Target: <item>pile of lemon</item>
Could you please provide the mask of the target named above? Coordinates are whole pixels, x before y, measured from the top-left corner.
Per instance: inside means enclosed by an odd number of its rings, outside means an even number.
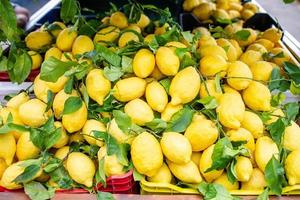
[[[214,1],[200,0],[184,0],[183,5],[183,10],[188,12],[192,12],[196,18],[203,22],[213,22],[211,21],[212,19],[219,20],[228,20],[239,19],[246,20],[252,17],[255,13],[259,12],[259,7],[255,4],[251,2],[249,2],[242,4],[240,0],[218,0]]]
[[[124,131],[124,125],[114,118],[112,112],[100,112],[97,120],[89,115],[89,107],[83,99],[81,87],[75,87],[69,95],[64,89],[70,77],[63,75],[55,82],[48,82],[37,76],[33,84],[35,97],[31,99],[26,92],[22,92],[12,98],[0,110],[1,121],[3,126],[8,122],[11,115],[14,124],[35,128],[43,126],[52,115],[55,119],[54,126],[61,129],[61,136],[49,150],[56,158],[63,160],[63,165],[71,178],[77,183],[87,187],[95,186],[95,178],[99,160],[105,159],[103,166],[106,177],[127,173],[118,155],[108,155],[108,143],[97,137],[94,131],[106,132],[120,144],[128,143],[131,148],[128,156],[137,172],[146,176],[147,181],[159,183],[174,183],[178,181],[191,184],[197,184],[203,181],[219,183],[229,190],[240,189],[250,190],[263,189],[266,185],[264,170],[269,160],[274,156],[278,159],[279,149],[266,130],[266,126],[284,116],[284,112],[278,107],[271,107],[271,94],[267,84],[274,68],[282,69],[283,62],[292,60],[288,53],[278,45],[282,33],[273,27],[260,33],[255,30],[242,28],[241,24],[228,25],[224,30],[229,37],[215,39],[206,28],[196,28],[193,33],[201,32],[195,43],[199,57],[195,66],[181,67],[182,58],[176,53],[178,49],[188,49],[192,44],[182,37],[177,41],[170,41],[154,50],[146,46],[158,35],[162,36],[171,29],[170,25],[156,26],[154,33],[146,35],[144,30],[151,21],[144,13],[136,24],[130,24],[125,13],[116,12],[102,20],[105,27],[100,29],[93,38],[79,34],[74,27],[67,27],[61,22],[53,22],[61,28],[49,32],[43,27],[27,35],[25,42],[31,56],[34,70],[51,57],[66,62],[82,62],[78,55],[93,51],[97,42],[115,52],[135,42],[146,43],[132,55],[132,73],[128,73],[115,81],[110,81],[104,72],[103,66],[98,66],[91,60],[84,59],[90,63],[91,68],[82,81],[85,86],[89,98],[101,108],[108,97],[112,98],[122,106],[117,108],[135,124],[144,130],[133,133]],[[23,185],[13,182],[25,169],[24,161],[38,158],[42,151],[32,143],[30,132],[23,132],[15,130],[0,135],[0,185],[8,189],[20,189]],[[158,119],[169,124],[183,108],[189,107],[197,99],[204,99],[210,96],[216,100],[216,120],[212,119],[200,110],[195,109],[191,122],[180,132],[163,132],[156,134],[144,126]],[[233,183],[229,181],[226,170],[206,171],[213,164],[212,156],[215,144],[221,137],[227,137],[231,142],[244,141],[244,147],[249,152],[249,156],[238,156],[234,165],[237,181]],[[300,184],[300,127],[294,121],[285,130],[282,146],[290,151],[284,164],[287,177],[290,185]],[[72,142],[83,143],[100,147],[97,158],[93,158],[80,151],[69,151]],[[74,112],[64,114],[65,101],[73,97],[82,97],[81,106]],[[41,169],[33,179],[58,188],[57,183],[49,181],[49,176]],[[47,111],[48,90],[55,94],[51,108]],[[271,118],[265,122],[258,116],[260,112],[271,112]],[[268,52],[277,55],[267,61],[263,60],[263,55]],[[243,39],[235,34],[240,31],[246,32],[249,36]],[[164,86],[160,81],[167,78],[170,80],[169,87]],[[192,10],[191,1],[185,0],[186,9]],[[190,58],[194,56],[191,50],[184,53]],[[45,55],[39,53],[42,48],[46,48]],[[142,42],[136,31],[144,36]],[[238,3],[232,2],[230,6],[235,5],[242,8]],[[203,3],[198,6],[210,5],[211,3]],[[224,2],[216,1],[218,6]],[[222,79],[221,83],[216,79]]]

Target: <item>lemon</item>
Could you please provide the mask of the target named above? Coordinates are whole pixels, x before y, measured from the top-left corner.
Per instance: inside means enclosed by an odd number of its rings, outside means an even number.
[[[237,58],[239,58],[242,54],[243,52],[237,41],[233,39],[229,39],[229,42],[233,45],[236,50],[237,54]]]
[[[48,91],[50,91],[50,89],[48,85],[47,86],[46,82],[40,79],[40,75],[38,75],[35,79],[34,81],[33,88],[35,96],[39,99],[44,102],[47,102],[48,96]]]
[[[63,89],[55,95],[53,102],[53,108],[54,114],[56,119],[61,119],[63,110],[64,110],[64,105],[66,100],[70,97],[77,97],[78,95],[77,91],[76,90],[72,90],[71,94],[69,94],[65,93],[64,89]]]
[[[197,166],[199,166],[201,155],[202,157],[202,153],[200,152],[192,152],[191,159]]]
[[[260,170],[264,171],[267,164],[272,157],[273,156],[275,156],[277,159],[279,155],[279,151],[277,146],[276,143],[274,143],[272,139],[267,136],[263,136],[263,137],[258,138],[256,142],[255,153],[255,160]]]
[[[61,77],[60,76],[56,82],[46,82],[46,84],[50,90],[54,93],[56,93],[62,90],[67,82],[69,78],[63,75]]]
[[[212,80],[207,80],[202,82],[200,86],[200,90],[199,95],[200,93],[200,98],[204,98],[208,96],[212,96],[216,98],[216,100],[217,98],[218,100],[222,93],[222,91],[217,91],[216,82],[214,79]]]
[[[234,169],[236,173],[236,177],[238,181],[245,182],[249,181],[251,177],[253,170],[252,164],[250,159],[246,157],[242,156],[240,156],[236,158],[236,163],[234,167]]]
[[[107,27],[102,29],[98,32],[96,34],[94,37],[94,41],[95,43],[99,43],[103,45],[106,45],[106,42],[113,42],[119,37],[120,29],[114,26],[109,26]]]
[[[66,143],[67,145],[69,141],[69,137],[64,128],[63,126],[62,128],[62,123],[58,121],[54,122],[55,129],[56,128],[61,128],[61,132],[60,130],[61,135],[57,142],[52,146],[55,148],[60,148],[66,145]]]
[[[222,95],[220,99],[219,104],[216,110],[220,121],[222,125],[228,128],[236,129],[239,128],[243,119],[244,114],[245,110],[245,106],[241,96],[234,93],[226,93]]]
[[[243,9],[241,13],[242,18],[245,20],[247,20],[252,17],[255,13],[251,10],[247,9]]]
[[[131,78],[127,78],[117,81],[117,82],[113,88],[114,93],[113,94],[115,98],[119,101],[123,102],[127,102],[140,97],[144,95],[146,87],[146,81],[143,79],[136,77],[129,77]]]
[[[224,187],[229,191],[234,190],[238,190],[239,188],[239,183],[237,181],[233,183],[231,183],[228,179],[227,175],[224,171],[224,173],[222,173],[222,175],[213,181],[213,183],[222,185]]]
[[[257,40],[256,39],[255,43],[260,44],[265,47],[268,51],[272,49],[274,47],[274,43],[269,40],[262,38]]]
[[[126,29],[127,30],[132,30],[138,33],[141,33],[141,29],[138,25],[134,24],[130,24]]]
[[[283,56],[278,56],[273,59],[273,62],[279,66],[283,66],[284,61],[285,62],[289,62],[291,59],[289,55],[289,52],[286,50],[282,48],[278,47],[271,49],[270,52],[271,53],[274,55],[281,55]]]
[[[255,148],[255,144],[254,139],[251,133],[245,129],[243,128],[237,128],[239,129],[231,130],[227,131],[226,134],[230,137],[228,138],[232,141],[238,142],[236,141],[246,141],[245,147],[251,151],[252,152],[254,152]]]
[[[193,10],[196,6],[200,5],[201,1],[199,0],[186,0],[184,1],[182,6],[183,6],[184,11],[188,11],[189,12]]]
[[[126,46],[129,42],[133,41],[138,42],[139,40],[139,38],[137,34],[132,32],[124,32],[120,37],[118,42],[118,46],[121,48]]]
[[[207,28],[205,27],[197,27],[193,29],[192,33],[195,34],[196,32],[200,32],[200,36],[202,37],[204,36],[208,37],[206,36],[211,36],[211,34]],[[216,44],[215,42],[214,44]]]
[[[263,61],[259,61],[254,63],[250,66],[250,68],[253,74],[253,78],[256,80],[263,81],[269,81],[273,68],[273,67],[269,62]]]
[[[184,164],[188,163],[191,159],[192,149],[192,147],[188,139],[183,135],[179,133],[175,132],[165,132],[160,142],[163,153],[165,155],[167,159],[177,164]]]
[[[230,19],[229,13],[225,10],[220,8],[218,8],[213,12],[212,16],[216,19]]]
[[[300,143],[300,129],[299,125],[294,122],[291,122],[291,125],[285,128],[283,139],[283,145],[287,150],[292,151],[296,150],[300,150],[299,141]]]
[[[62,30],[57,37],[56,42],[57,47],[62,51],[63,51],[67,52],[72,50],[72,46],[78,34],[74,28],[75,27],[70,27]]]
[[[269,111],[271,108],[270,102],[271,100],[271,95],[270,91],[267,86],[266,86],[261,83],[256,81],[252,81],[249,85],[243,92],[242,94],[244,102],[245,102],[246,106],[253,110],[258,111]]]
[[[148,77],[152,72],[154,70],[155,64],[155,57],[151,51],[147,49],[140,49],[135,55],[133,59],[132,65],[133,67],[133,71],[137,77],[144,78]]]
[[[134,167],[136,168],[139,173],[144,174],[148,176],[154,176],[161,167],[163,163],[163,154],[159,143],[155,137],[149,133],[145,132],[144,132],[140,134],[133,140],[131,147],[131,156]]]
[[[264,135],[264,126],[262,121],[258,115],[253,112],[249,111],[245,111],[243,120],[241,123],[241,127],[249,131],[253,136],[256,139]]]
[[[155,60],[156,58],[156,63],[159,69],[163,74],[168,76],[172,76],[176,75],[178,71],[180,66],[180,62],[179,58],[175,53],[170,47],[159,47],[159,48],[156,53]]]
[[[16,150],[16,141],[13,135],[14,134],[8,133],[4,134],[0,134],[0,158],[3,158],[8,166],[9,165],[13,162],[13,161]]]
[[[166,164],[164,162],[161,167],[155,174],[156,175],[150,176],[152,177],[147,177],[147,179],[149,182],[158,183],[171,183],[173,177],[170,170]]]
[[[283,109],[278,108],[274,108],[272,106],[270,112],[271,116],[270,114],[270,119],[264,123],[267,125],[269,125],[274,122],[277,121],[278,117],[284,117],[285,115],[282,110]]]
[[[33,51],[28,51],[28,53],[31,58],[32,64],[31,68],[32,70],[40,68],[41,64],[43,60],[42,56],[37,52]]]
[[[25,41],[26,45],[30,50],[37,51],[41,50],[44,48],[48,47],[52,42],[52,36],[46,31],[33,31],[35,32],[31,32],[26,36]]]
[[[20,137],[17,143],[16,150],[16,155],[19,161],[24,160],[32,159],[37,157],[39,154],[40,153],[40,149],[33,144],[30,138],[30,133],[28,132],[24,132]]]
[[[294,150],[296,151],[292,151],[287,157],[285,163],[285,167],[286,177],[287,175],[289,185],[294,185],[300,183],[300,175],[299,171],[300,161],[300,150]]]
[[[198,46],[202,46],[213,45],[217,45],[216,40],[210,35],[203,35],[203,37],[202,35],[198,41]]]
[[[253,77],[252,73],[248,66],[242,62],[240,61],[235,61],[233,62],[228,64],[227,79],[227,83],[233,88],[237,90],[242,90],[247,88],[251,82]],[[237,77],[242,77],[240,78],[235,78]]]
[[[115,138],[119,143],[127,143],[131,144],[133,139],[134,139],[132,135],[124,133],[118,126],[118,124],[117,124],[115,119],[112,119],[109,124],[108,126],[108,130],[107,130],[109,134]]]
[[[109,80],[104,76],[103,71],[102,69],[92,69],[88,74],[86,78],[86,86],[88,95],[100,105],[103,105],[103,102],[105,98],[109,93],[111,89],[111,84]]]
[[[110,17],[110,24],[119,28],[122,29],[126,28],[128,26],[128,22],[127,18],[124,13],[118,11],[113,13],[112,14]]]
[[[78,183],[85,185],[87,187],[92,187],[93,185],[93,178],[95,174],[96,171],[94,162],[86,155],[82,153],[78,152],[72,152],[74,153],[70,153],[67,159],[66,168],[71,178]]]
[[[208,56],[204,56],[200,61],[200,67],[199,69],[201,73],[205,76],[214,76],[218,73],[221,73],[221,75],[224,75],[226,72],[228,66],[226,60],[222,57],[217,55],[215,56],[210,55]]]
[[[249,180],[245,182],[242,182],[241,186],[241,190],[262,190],[266,187],[266,183],[265,178],[263,173],[260,169],[256,168],[254,168],[251,176]]]
[[[241,18],[241,15],[239,11],[235,10],[229,10],[228,13],[230,19],[232,20],[237,18]]]
[[[248,50],[242,54],[240,58],[240,60],[249,66],[250,66],[255,63],[259,61],[263,61],[261,53],[257,51],[252,50]]]
[[[204,119],[200,119],[198,120],[193,120],[192,122],[187,128],[184,134],[188,139],[192,146],[192,150],[195,151],[200,151],[204,150],[210,146],[215,143],[218,138],[219,134],[218,130],[216,126],[211,120]]]
[[[209,2],[204,2],[194,8],[192,12],[200,21],[207,20],[209,19],[215,9],[215,5],[213,3]]]
[[[4,159],[2,158],[0,158],[0,181],[4,172],[8,166]]]
[[[238,56],[237,51],[233,45],[226,39],[222,38],[220,38],[216,40],[217,44],[221,47],[225,49],[226,49],[226,55],[228,59],[229,62],[237,60]]]
[[[137,23],[138,26],[142,29],[143,29],[149,25],[150,24],[150,20],[149,17],[142,13],[138,22]]]
[[[252,44],[248,46],[247,51],[250,50],[258,51],[259,52],[263,55],[263,54],[268,52],[266,48],[261,44],[255,42],[255,43]]]
[[[200,49],[199,47],[198,51],[202,57],[209,56],[219,56],[225,59],[226,61],[228,58],[226,52],[223,48],[217,45],[207,45],[203,46],[200,46]]]
[[[93,42],[89,37],[84,35],[79,35],[75,40],[72,46],[72,53],[73,55],[82,54],[89,52],[94,50],[94,46]]]
[[[165,108],[163,112],[161,114],[161,119],[162,119],[167,122],[170,121],[170,120],[174,114],[183,108],[183,105],[182,104],[176,105],[175,106],[170,103],[168,103]]]
[[[243,8],[243,6],[239,3],[241,2],[233,2],[235,1],[229,3],[229,9],[231,10],[235,10],[240,12]]]
[[[253,41],[254,43],[257,37],[257,34],[253,29],[249,28],[245,28],[241,30],[244,31],[249,31],[247,32],[251,34],[249,36],[245,41],[243,37],[243,39],[237,38],[237,42],[241,45],[239,46],[247,46],[253,43]]]
[[[4,107],[0,109],[0,118],[1,118],[0,122],[2,121],[3,124],[6,124],[9,116],[11,113],[12,118],[12,122],[15,124],[20,125],[24,125],[20,118],[18,111],[19,110],[14,108],[8,107]],[[13,135],[17,141],[22,133],[23,132],[21,132],[17,130],[13,130],[8,133],[14,134]]]
[[[147,102],[152,109],[158,112],[163,112],[165,108],[168,103],[168,96],[164,88],[160,83],[156,81],[153,81],[147,85],[145,95]]]
[[[22,92],[18,94],[10,99],[6,104],[7,107],[11,108],[18,109],[20,105],[28,101],[29,100],[29,96],[27,92]]]
[[[166,23],[162,26],[159,26],[155,27],[155,29],[154,34],[157,35],[161,35],[165,33],[166,33],[166,32],[169,28],[170,27],[168,23]]]
[[[127,103],[124,108],[125,113],[130,116],[133,122],[138,125],[142,126],[146,124],[147,122],[151,122],[154,118],[154,114],[150,106],[144,101],[140,99],[134,99]]]
[[[188,103],[190,102],[198,95],[200,87],[200,78],[198,73],[195,68],[191,67],[188,67],[178,72],[176,75],[172,80],[170,86],[169,93],[172,98],[171,103],[172,105],[176,105]]]
[[[234,94],[240,96],[242,95],[236,90],[231,87],[227,84],[224,84],[223,87],[224,93],[229,93]]]
[[[58,28],[55,28],[55,30],[51,30],[50,33],[55,37],[57,37],[62,30],[66,28],[66,25],[64,23],[57,21],[53,22],[50,26],[54,25],[55,26]]]
[[[71,52],[64,52],[62,55],[60,60],[63,62],[76,61],[76,60]]]
[[[153,40],[155,38],[155,34],[147,34],[149,35],[145,36],[144,41],[146,44],[150,44]]]
[[[125,173],[124,169],[123,171],[124,166],[120,163],[119,162],[117,157],[116,154],[111,155],[109,156],[107,155],[107,151],[106,146],[102,146],[98,152],[98,158],[99,160],[104,159],[104,167],[105,175],[108,177],[115,175],[121,175]]]
[[[45,103],[38,99],[32,99],[20,105],[19,109],[18,110],[20,118],[24,124],[33,127],[39,127],[46,123],[46,122],[51,114],[52,114],[51,110],[50,110],[46,112],[47,105]]]
[[[282,31],[278,29],[272,27],[266,30],[262,33],[261,38],[266,39],[274,43],[275,43],[279,42],[282,36]]]
[[[226,0],[216,0],[216,6],[218,9],[222,9],[227,10],[230,8],[230,3],[229,5],[230,1]]]
[[[93,119],[90,119],[86,121],[82,129],[82,133],[84,138],[89,144],[94,145],[103,146],[104,143],[103,142],[101,139],[96,139],[94,134],[93,131],[98,131],[105,132],[106,130],[106,129],[105,125],[101,122]]]
[[[197,166],[193,161],[189,161],[188,163],[184,164],[177,164],[167,160],[167,163],[173,175],[178,179],[186,183],[198,183],[202,182],[202,178],[200,174],[199,170]]]
[[[57,150],[54,155],[55,157],[61,160],[63,160],[67,157],[70,150],[70,147],[68,146],[64,146],[58,149]]]
[[[56,47],[52,47],[46,51],[45,55],[44,60],[46,60],[51,57],[53,57],[60,60],[62,55],[62,51]]]
[[[228,25],[224,28],[225,32],[231,35],[233,35],[238,31],[242,30],[243,27],[241,23],[237,22],[235,23],[233,23]]]
[[[222,175],[223,171],[224,170],[213,170],[209,172],[204,172],[211,167],[212,163],[212,156],[214,148],[215,145],[211,145],[211,146],[204,150],[200,159],[199,168],[202,175],[208,183],[213,181]]]
[[[66,114],[65,113],[62,117],[62,123],[64,127],[69,133],[73,133],[80,130],[84,125],[87,119],[87,114],[88,116],[87,109],[87,108],[84,102],[82,102],[82,106],[79,109],[72,113]]]

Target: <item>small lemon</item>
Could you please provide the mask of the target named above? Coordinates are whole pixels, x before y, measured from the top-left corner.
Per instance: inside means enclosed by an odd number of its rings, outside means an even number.
[[[40,30],[32,32],[31,32],[26,36],[25,41],[26,45],[30,50],[37,51],[42,50],[42,49],[47,47],[51,45],[52,41],[52,36],[46,31],[38,31]]]
[[[299,125],[294,122],[291,122],[291,125],[285,128],[284,134],[283,137],[283,145],[287,150],[292,151],[296,150],[300,150],[300,144],[299,146],[300,138],[300,129]]]
[[[71,94],[69,94],[65,93],[64,89],[63,89],[55,95],[53,102],[53,108],[54,114],[56,119],[61,119],[63,110],[64,110],[64,105],[66,100],[70,97],[77,97],[78,95],[77,91],[76,90],[72,90]]]
[[[146,124],[144,123],[151,122],[154,118],[154,114],[150,106],[144,101],[140,99],[134,99],[127,103],[124,108],[125,113],[131,117],[132,121],[136,124],[142,126]]]
[[[253,77],[252,73],[248,66],[244,63],[240,61],[235,61],[233,62],[228,64],[227,79],[227,83],[233,88],[237,90],[242,90],[247,88],[251,82]],[[239,77],[241,78],[236,78]]]
[[[164,88],[160,83],[156,81],[153,81],[147,85],[145,95],[147,102],[152,109],[158,112],[163,112],[165,108],[168,103],[168,96]]]
[[[214,180],[213,183],[222,185],[223,186],[229,191],[234,190],[238,190],[239,188],[239,183],[237,181],[233,183],[231,183],[228,179],[227,175],[224,171],[221,176]]]
[[[57,142],[52,146],[55,148],[60,148],[68,144],[69,140],[69,137],[67,133],[66,132],[66,131],[62,125],[62,123],[58,121],[54,122],[55,129],[56,128],[61,128],[61,132],[60,130],[61,135]]]
[[[111,84],[109,80],[104,76],[103,71],[102,69],[92,69],[88,74],[86,78],[86,86],[88,95],[100,105],[103,105],[103,102],[105,98],[109,93],[111,89]]]
[[[242,182],[241,186],[241,190],[262,190],[266,187],[266,183],[265,179],[264,174],[259,168],[254,168],[251,176],[249,180],[245,182]]]
[[[235,23],[233,23],[228,25],[224,28],[225,32],[231,35],[233,35],[237,32],[241,30],[242,30],[243,27],[241,23],[237,22]]]
[[[228,66],[226,60],[222,57],[217,55],[215,56],[210,55],[208,56],[204,56],[200,61],[200,72],[205,76],[214,76],[218,73],[221,73],[221,75],[224,75],[226,72]]]
[[[172,76],[176,75],[178,71],[180,66],[180,62],[179,58],[175,53],[170,47],[159,47],[159,48],[156,53],[155,60],[156,58],[156,63],[160,71],[164,74],[168,76]]]
[[[155,34],[147,34],[149,35],[145,36],[144,41],[146,44],[150,44],[154,39],[155,38]]]
[[[183,105],[182,104],[176,105],[175,106],[170,103],[168,103],[165,108],[163,112],[161,114],[161,119],[162,119],[167,122],[171,119],[174,114],[183,108]]]
[[[31,69],[34,70],[40,68],[41,65],[43,60],[42,56],[37,52],[33,51],[28,51],[29,56],[30,55],[32,63],[32,65]]]
[[[222,175],[223,171],[224,170],[213,170],[209,172],[204,172],[211,167],[212,163],[212,156],[214,148],[215,145],[211,145],[211,146],[204,150],[200,159],[199,168],[202,175],[208,183],[213,181]]]
[[[245,111],[243,120],[241,123],[241,127],[249,131],[253,136],[256,139],[264,135],[263,130],[264,132],[264,126],[262,121],[258,115],[253,112],[249,111]]]
[[[197,183],[195,184],[202,182],[202,178],[200,174],[199,170],[197,166],[193,161],[189,161],[188,163],[184,164],[177,164],[167,160],[167,163],[173,175],[178,179],[184,182],[189,183]]]
[[[198,73],[195,68],[191,67],[188,67],[178,72],[176,75],[172,80],[170,86],[169,93],[172,98],[171,103],[172,105],[176,105],[188,103],[190,102],[198,95],[200,87],[200,78]]]
[[[134,139],[134,136],[129,134],[124,133],[119,127],[118,124],[117,124],[115,119],[112,119],[109,124],[107,129],[108,133],[112,136],[120,143],[126,143],[131,144],[133,139]]]
[[[233,20],[237,18],[241,18],[241,15],[239,11],[235,10],[229,10],[228,13],[230,19]]]
[[[207,36],[205,37],[210,36],[211,36],[211,34],[207,28],[205,27],[197,27],[193,29],[192,33],[195,34],[197,32],[198,32],[200,33],[200,37]]]
[[[61,59],[62,55],[62,51],[56,47],[52,47],[46,51],[45,55],[44,60],[46,60],[51,57],[53,57],[59,60]]]
[[[143,79],[136,77],[129,77],[131,78],[126,78],[118,81],[113,88],[114,93],[113,94],[116,99],[122,102],[127,102],[134,99],[138,98],[144,95],[146,87],[146,81]]]
[[[24,132],[20,137],[17,143],[16,150],[16,155],[19,161],[24,160],[32,159],[38,157],[39,153],[40,153],[40,149],[33,144],[30,138],[30,133],[28,132]]]
[[[11,164],[13,161],[15,155],[16,149],[16,141],[14,135],[10,133],[5,133],[7,134],[0,134],[0,158],[3,158],[5,161],[7,165],[11,165]]]
[[[62,76],[58,78],[56,82],[46,82],[46,84],[53,93],[56,93],[62,90],[67,82],[69,78],[63,75]]]
[[[92,187],[93,185],[93,178],[95,174],[96,171],[94,162],[86,155],[82,153],[78,152],[74,152],[69,154],[66,165],[67,166],[67,170],[71,178],[78,183],[85,185],[87,187]]]
[[[285,163],[285,167],[286,177],[287,175],[289,185],[294,185],[300,183],[300,172],[299,168],[300,164],[300,150],[294,150],[296,151],[292,151],[287,157]]]
[[[132,65],[133,67],[133,71],[137,77],[144,78],[148,77],[152,72],[154,70],[155,64],[155,57],[151,51],[147,49],[140,49],[135,55],[133,59]]]
[[[105,43],[109,42],[113,42],[119,37],[120,29],[114,26],[109,26],[107,27],[102,29],[98,32],[96,34],[94,37],[94,43],[98,43],[106,46],[107,44]]]
[[[226,61],[228,58],[226,52],[223,48],[217,45],[206,45],[204,46],[200,46],[198,50],[198,51],[202,57],[209,56],[219,56],[225,59]]]
[[[246,141],[245,147],[249,149],[252,152],[254,152],[255,148],[255,144],[254,139],[251,133],[245,129],[243,128],[237,128],[239,129],[230,130],[226,132],[226,133],[231,141]]]
[[[139,173],[144,174],[148,176],[154,176],[161,167],[163,163],[163,154],[161,148],[161,147],[158,141],[154,136],[149,133],[145,132],[144,132],[140,134],[133,140],[131,147],[131,156],[134,167],[136,168]]]
[[[250,66],[250,68],[253,74],[253,78],[256,80],[263,81],[269,81],[273,68],[273,67],[269,62],[263,61],[259,61],[254,63]]]
[[[225,10],[218,7],[216,10],[215,9],[212,15],[215,19],[230,19],[229,13]]]
[[[94,134],[93,131],[98,131],[105,132],[106,130],[106,129],[105,125],[101,122],[93,119],[90,119],[86,121],[82,129],[82,133],[84,138],[89,144],[94,145],[103,146],[104,143],[103,142],[101,139],[96,139]]]
[[[73,55],[82,54],[89,52],[94,50],[94,46],[93,42],[89,37],[84,35],[79,35],[75,40],[72,46],[72,53]]]
[[[138,22],[137,23],[138,26],[142,29],[143,29],[149,25],[150,24],[150,20],[148,16],[142,13]]]
[[[229,9],[231,10],[235,10],[240,12],[243,8],[243,6],[239,3],[241,2],[233,2],[235,1],[229,3]]]
[[[249,85],[243,92],[242,94],[244,102],[245,102],[246,106],[253,110],[258,111],[269,111],[271,108],[270,102],[271,100],[271,94],[269,89],[268,88],[268,87],[261,83],[256,81],[252,81]]]
[[[118,11],[113,13],[112,14],[110,17],[110,24],[119,28],[122,29],[126,28],[128,25],[128,21],[126,15],[123,13]]]
[[[236,171],[237,180],[242,182],[246,182],[250,180],[253,170],[252,164],[250,159],[246,157],[242,156],[240,156],[236,158],[236,163],[234,167],[235,173]]]
[[[162,26],[158,26],[158,24],[156,28],[155,26],[155,29],[154,34],[157,35],[161,35],[165,33],[166,33],[166,32],[169,28],[170,27],[168,23],[166,23]]]
[[[27,92],[22,92],[18,94],[10,99],[6,104],[7,107],[11,108],[18,109],[20,105],[28,101],[29,100],[29,96]]]
[[[257,51],[252,50],[248,50],[242,54],[240,58],[240,60],[249,66],[250,66],[255,63],[259,61],[263,61],[261,53]]]
[[[202,153],[200,152],[192,152],[191,159],[197,166],[198,168],[200,161],[200,157],[201,159]]]
[[[200,93],[200,98],[204,98],[208,96],[212,96],[216,98],[216,100],[217,98],[218,100],[222,93],[222,91],[217,91],[216,82],[213,78],[212,80],[207,80],[202,82],[200,86],[200,90],[199,95]]]
[[[0,181],[4,172],[8,166],[4,159],[2,158],[0,158]]]
[[[171,182],[173,178],[173,177],[170,170],[166,164],[164,162],[161,167],[157,172],[156,174],[150,177],[147,177],[147,179],[149,182],[158,183],[171,183]]]
[[[62,30],[57,37],[56,42],[57,47],[62,51],[66,51],[64,52],[70,51],[72,50],[72,46],[77,36],[77,32],[75,31],[73,27],[69,27]]]
[[[243,9],[241,12],[241,15],[244,20],[247,20],[252,17],[255,13],[251,10],[247,9]]]

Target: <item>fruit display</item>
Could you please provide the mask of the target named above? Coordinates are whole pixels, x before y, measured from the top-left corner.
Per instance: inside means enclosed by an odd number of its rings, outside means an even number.
[[[300,70],[290,53],[280,45],[281,31],[272,27],[262,32],[249,28],[244,28],[240,22],[210,29],[198,27],[190,31],[182,31],[167,9],[131,2],[118,11],[115,6],[100,20],[86,20],[81,14],[77,4],[67,10],[62,5],[61,14],[62,20],[46,24],[26,35],[21,55],[29,55],[32,68],[40,68],[40,72],[33,82],[32,90],[21,91],[6,98],[7,102],[0,108],[0,186],[9,190],[23,189],[31,199],[38,199],[35,189],[40,189],[44,199],[50,199],[56,191],[80,188],[97,195],[101,199],[111,198],[110,194],[101,192],[99,186],[109,186],[109,177],[121,176],[133,172],[134,181],[140,181],[142,191],[144,183],[161,184],[191,189],[205,197],[234,199],[229,192],[247,191],[266,199],[269,194],[281,195],[285,193],[286,186],[296,186],[300,184],[299,157],[300,127],[296,122],[299,117],[299,102],[285,102],[285,92],[289,91],[296,95],[300,94]],[[240,5],[237,1],[216,1],[217,7],[230,11],[233,5],[251,11],[251,4]],[[186,0],[184,6],[189,8],[200,2]],[[79,15],[75,21],[69,18],[71,11]],[[148,13],[159,14],[159,18],[152,19]]]

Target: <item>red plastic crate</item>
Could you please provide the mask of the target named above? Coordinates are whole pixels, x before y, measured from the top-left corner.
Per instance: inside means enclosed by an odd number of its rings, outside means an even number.
[[[34,69],[36,70],[32,70],[26,80],[28,81],[32,81],[33,82],[36,76],[40,73],[40,69]],[[9,76],[7,72],[0,72],[0,81],[10,81]]]

